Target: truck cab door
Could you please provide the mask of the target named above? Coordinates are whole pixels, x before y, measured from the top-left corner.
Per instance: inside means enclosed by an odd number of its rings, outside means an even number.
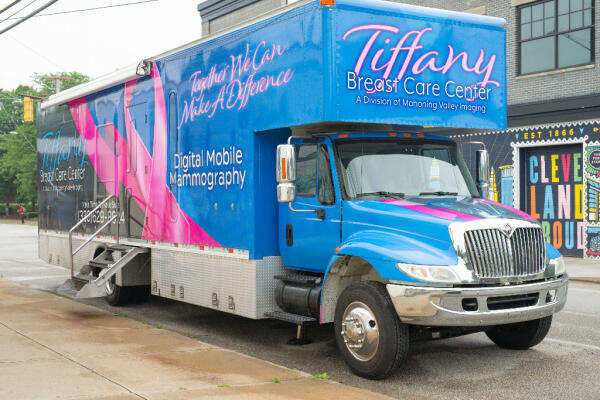
[[[285,267],[318,272],[324,272],[331,258],[335,253],[335,248],[340,245],[341,214],[340,197],[333,180],[332,167],[333,154],[330,147],[323,143],[316,143],[302,143],[296,147],[297,158],[296,165],[296,200],[291,203],[292,208],[298,210],[311,210],[322,209],[322,220],[316,212],[297,212],[291,211],[287,203],[280,205],[279,244],[282,261]]]

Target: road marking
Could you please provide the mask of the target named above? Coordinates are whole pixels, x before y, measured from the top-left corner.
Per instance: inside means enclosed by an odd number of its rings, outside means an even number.
[[[63,279],[70,276],[71,275],[47,275],[45,276],[26,276],[22,277],[8,278],[9,280],[14,281],[24,281],[37,280],[55,278],[61,278]]]
[[[556,343],[574,347],[579,347],[585,349],[596,350],[600,351],[600,346],[597,346],[575,342],[557,339],[547,338],[545,340],[547,343],[548,341]]]

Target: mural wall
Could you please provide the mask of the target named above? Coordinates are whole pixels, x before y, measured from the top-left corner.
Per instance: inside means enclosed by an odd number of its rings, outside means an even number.
[[[524,211],[541,221],[546,240],[560,251],[563,255],[581,257],[600,258],[600,134],[600,121],[592,120],[566,124],[560,124],[510,129],[506,131],[496,131],[453,136],[459,142],[484,142],[490,154],[490,195],[491,199]],[[474,174],[475,168],[475,150],[478,145],[463,143],[461,147],[466,160]]]
[[[585,176],[586,220],[587,228],[586,232],[587,236],[586,247],[586,257],[600,259],[600,211],[599,207],[600,197],[600,142],[596,141],[587,145],[585,151],[585,167],[584,172]]]

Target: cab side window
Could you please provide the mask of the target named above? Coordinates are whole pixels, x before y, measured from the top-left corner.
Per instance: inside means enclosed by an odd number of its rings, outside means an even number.
[[[307,144],[305,145],[300,145],[297,149],[296,172],[296,195],[299,197],[313,197],[316,195],[317,183],[317,144]]]
[[[323,145],[319,145],[318,164],[318,199],[321,204],[326,205],[334,204],[335,200],[331,170],[331,168],[327,146]]]

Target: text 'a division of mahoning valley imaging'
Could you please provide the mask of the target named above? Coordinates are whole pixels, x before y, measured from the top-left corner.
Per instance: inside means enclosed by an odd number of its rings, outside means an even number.
[[[174,154],[169,173],[169,185],[180,187],[203,187],[211,191],[218,187],[226,189],[234,188],[243,189],[246,176],[246,170],[242,167],[244,155],[242,150],[234,146],[229,146],[216,149],[203,149],[197,152],[178,153]]]

